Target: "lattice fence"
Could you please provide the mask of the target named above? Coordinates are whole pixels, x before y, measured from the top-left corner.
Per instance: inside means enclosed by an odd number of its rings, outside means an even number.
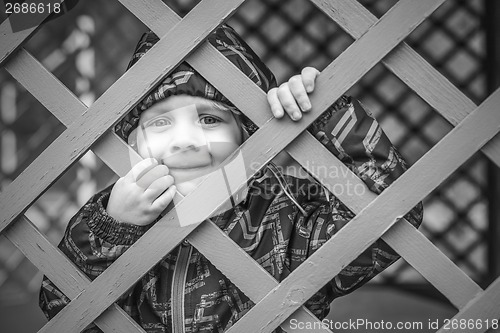
[[[146,27],[117,1],[94,0],[90,2],[80,2],[76,9],[43,27],[24,46],[88,106],[122,75],[127,64],[127,56]],[[229,21],[262,56],[282,81],[296,73],[305,65],[314,65],[322,70],[354,40],[325,14],[308,0],[289,0],[285,2],[261,0],[245,1]],[[424,223],[420,230],[453,261],[479,284],[485,285],[495,277],[491,264],[497,255],[492,247],[487,212],[488,203],[496,199],[489,194],[486,158],[479,152],[424,199],[426,210]],[[406,41],[431,64],[476,102],[483,100],[486,95],[485,46],[485,30],[482,24],[486,10],[481,0],[457,0],[446,2],[407,37]],[[350,89],[353,96],[359,97],[375,114],[382,126],[405,157],[412,163],[420,157],[453,127],[401,81],[382,65],[378,64]],[[0,73],[2,84],[0,96],[2,153],[0,177],[4,187],[65,129],[34,97],[8,75]],[[71,168],[41,197],[25,212],[54,243],[60,239],[67,220],[95,191],[109,183],[113,173],[90,152]],[[27,302],[39,289],[40,272],[7,240],[0,236],[0,299],[10,303]],[[430,285],[404,261],[399,261],[373,281],[427,292]],[[395,0],[362,0],[362,4],[379,17],[394,4]],[[199,1],[194,0],[170,0],[166,3],[184,16]]]
[[[316,321],[302,304],[377,238],[381,237],[460,310],[455,318],[491,319],[500,317],[500,279],[493,282],[486,290],[482,289],[424,236],[405,221],[396,221],[433,190],[480,149],[496,164],[500,165],[499,129],[500,116],[496,110],[500,97],[500,92],[495,92],[478,107],[403,41],[423,21],[442,4],[445,0],[400,0],[379,20],[357,1],[310,1],[357,40],[322,70],[313,99],[314,110],[299,123],[285,127],[260,112],[268,108],[265,95],[210,45],[196,42],[203,39],[242,4],[243,0],[202,1],[182,19],[160,1],[120,0],[122,4],[163,39],[146,55],[148,66],[139,63],[121,77],[88,108],[38,61],[22,48],[15,52],[30,36],[33,30],[10,34],[8,24],[0,25],[0,33],[5,37],[0,48],[1,64],[67,128],[14,180],[5,187],[0,197],[0,231],[10,240],[73,301],[39,332],[79,331],[94,320],[105,332],[143,331],[113,302],[185,237],[256,303],[255,307],[232,327],[229,332],[270,332],[279,325],[287,329],[290,314],[302,321]],[[90,148],[118,175],[124,175],[130,167],[122,163],[134,152],[114,134],[107,130],[143,96],[150,87],[186,56],[187,61],[231,100],[261,128],[240,148],[253,164],[263,166],[283,148],[307,169],[308,161],[346,169],[303,129],[380,62],[455,127],[427,152],[399,179],[379,197],[368,194],[362,198],[345,196],[339,198],[358,215],[282,283],[277,283],[209,221],[180,229],[175,212],[170,212],[117,261],[92,283],[68,261],[28,219],[23,213],[60,175]],[[210,177],[194,192],[176,206],[177,213],[189,210],[209,190],[217,187],[216,180]],[[193,219],[201,221],[227,198],[210,195],[207,211],[197,211]],[[246,269],[235,271],[230,263],[239,260]],[[246,164],[247,174],[252,175],[257,171]],[[316,175],[327,186],[332,180]],[[135,84],[138,76],[147,86]],[[210,245],[215,242],[220,245],[216,250]]]

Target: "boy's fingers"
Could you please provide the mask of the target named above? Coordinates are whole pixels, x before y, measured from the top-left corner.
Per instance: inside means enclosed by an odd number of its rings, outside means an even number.
[[[279,100],[283,108],[293,120],[298,120],[302,117],[302,113],[299,108],[295,99],[290,89],[289,83],[285,82],[279,87],[277,92]]]
[[[169,174],[169,170],[167,166],[165,165],[157,165],[152,168],[150,168],[147,172],[143,173],[142,177],[141,177],[135,181],[137,185],[145,190],[150,187],[153,182],[160,178],[168,175]]]
[[[155,200],[153,202],[151,206],[152,209],[160,213],[167,208],[167,207],[173,199],[175,195],[176,191],[176,186],[172,185],[162,194]]]
[[[141,161],[132,167],[132,169],[128,172],[124,178],[126,178],[131,181],[135,182],[136,180],[140,178],[151,169],[157,165],[157,161],[153,158],[148,158]]]
[[[272,88],[267,94],[267,99],[274,117],[279,118],[283,117],[284,113],[283,107],[282,107],[278,97],[278,88]]]
[[[302,111],[306,112],[311,109],[311,104],[302,79],[301,75],[296,75],[289,79],[288,84],[291,92],[298,105]]]
[[[171,175],[168,175],[161,177],[153,181],[144,193],[146,197],[151,199],[152,202],[154,200],[159,196],[167,189],[174,184],[174,179]]]
[[[303,84],[308,94],[314,91],[315,85],[315,81],[317,77],[320,73],[316,68],[312,67],[305,67],[301,72],[301,73]]]

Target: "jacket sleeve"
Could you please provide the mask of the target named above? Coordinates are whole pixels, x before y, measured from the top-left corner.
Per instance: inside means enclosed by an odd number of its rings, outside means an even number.
[[[77,213],[70,221],[58,248],[84,273],[92,280],[98,276],[134,243],[138,239],[145,233],[148,228],[119,222],[108,215],[105,208],[111,191],[111,186],[92,197]],[[39,304],[45,315],[50,319],[56,315],[70,300],[48,278],[44,276],[40,292]],[[101,332],[94,325],[84,332]],[[120,305],[126,301],[126,295],[116,302]]]
[[[361,104],[344,95],[328,110],[313,123],[308,130],[331,152],[336,156],[364,182],[372,192],[379,194],[408,169],[406,163],[392,144],[376,120],[362,108]],[[347,266],[331,281],[329,293],[334,298],[351,292],[367,282],[398,259],[399,255],[388,246],[383,240],[379,239],[364,251],[360,256]],[[323,231],[326,239],[331,237],[355,216],[347,207],[334,197],[330,205],[329,227]],[[404,216],[413,226],[417,227],[421,224],[423,215],[423,206],[421,202]]]

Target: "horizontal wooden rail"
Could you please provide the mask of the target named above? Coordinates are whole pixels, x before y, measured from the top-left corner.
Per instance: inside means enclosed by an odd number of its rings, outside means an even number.
[[[26,217],[22,216],[19,222],[13,224],[6,229],[3,234],[9,240],[44,274],[52,280],[68,298],[73,298],[83,291],[91,282],[89,278],[85,275],[58,249],[51,243],[46,238]],[[141,333],[145,332],[126,312],[114,303],[95,321],[96,325],[106,333],[136,332]]]
[[[479,149],[500,131],[500,116],[497,111],[497,106],[500,101],[500,88],[469,115],[405,173],[398,178],[387,190],[383,192],[364,209],[331,239],[320,248],[315,253],[288,276],[278,287],[274,289],[231,328],[228,333],[236,332],[241,333],[258,331],[263,333],[270,332],[280,324],[280,320],[287,317],[334,276],[344,267],[357,257],[361,250],[365,249],[384,233],[400,218],[427,195]],[[435,169],[435,161],[447,155],[447,163]],[[299,281],[307,281],[310,283],[302,286]],[[271,314],[267,309],[275,309]],[[480,130],[481,135],[475,135]],[[498,309],[500,304],[495,304]]]

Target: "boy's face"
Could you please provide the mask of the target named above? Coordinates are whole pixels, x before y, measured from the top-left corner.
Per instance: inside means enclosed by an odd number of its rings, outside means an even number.
[[[215,171],[220,164],[232,153],[237,149],[242,142],[242,132],[239,123],[231,111],[218,108],[212,101],[199,97],[184,95],[170,97],[154,105],[141,114],[139,126],[131,135],[136,137],[137,152],[144,158],[154,157],[160,163],[168,166],[170,173],[174,178],[177,189],[181,194],[186,195],[199,185],[202,179],[201,177]]]

